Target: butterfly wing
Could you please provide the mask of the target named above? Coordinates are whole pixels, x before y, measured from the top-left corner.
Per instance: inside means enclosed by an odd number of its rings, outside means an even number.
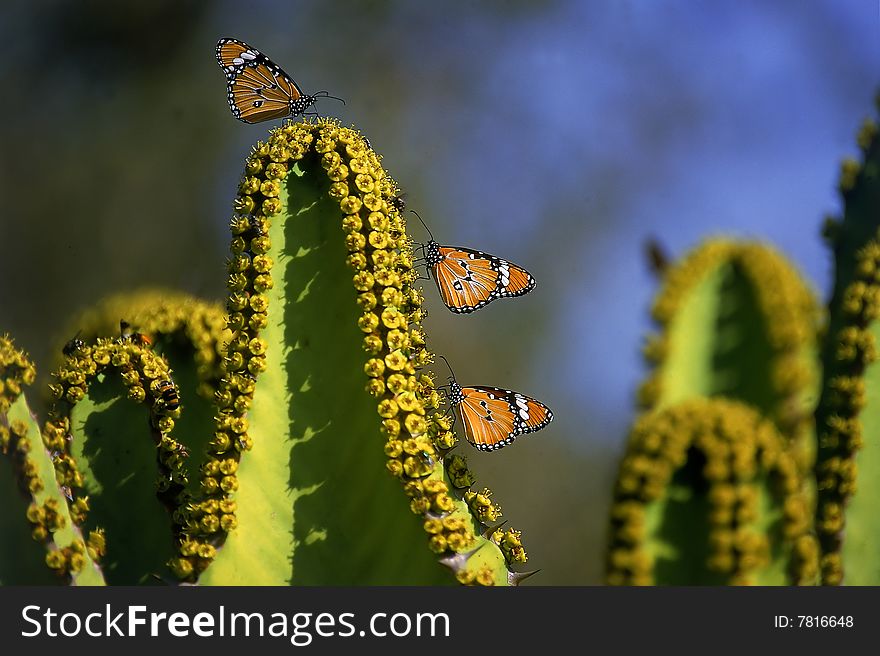
[[[549,424],[553,417],[552,411],[543,403],[520,393],[500,388],[481,386],[460,388],[462,399],[456,408],[460,416],[467,440],[477,449],[488,451],[499,449],[513,442],[518,435],[539,430]]]
[[[470,313],[498,298],[520,296],[532,290],[536,283],[533,277],[525,269],[508,261],[487,253],[462,247],[439,246],[437,262],[431,267],[442,298],[449,309],[457,313]]]
[[[280,118],[290,115],[292,104],[304,95],[294,80],[277,65],[256,49],[240,41],[233,39],[220,39],[217,48],[217,58],[227,77],[227,94],[229,105],[234,117],[248,123],[253,123]]]
[[[261,54],[258,50],[239,40],[228,38],[223,38],[218,41],[216,52],[219,64],[227,75],[240,72],[246,64],[254,62]]]

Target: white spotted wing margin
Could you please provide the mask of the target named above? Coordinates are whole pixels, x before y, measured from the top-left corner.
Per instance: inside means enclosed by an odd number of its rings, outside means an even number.
[[[486,386],[460,387],[453,382],[450,399],[461,419],[466,439],[477,449],[485,451],[494,451],[510,444],[520,435],[537,431],[548,425],[553,420],[553,413],[544,403],[518,392],[501,388]]]
[[[445,305],[454,313],[469,314],[483,307],[495,299],[520,296],[529,292],[537,286],[534,277],[525,269],[509,261],[485,252],[464,247],[442,246],[431,240],[425,247],[426,262],[437,285]]]

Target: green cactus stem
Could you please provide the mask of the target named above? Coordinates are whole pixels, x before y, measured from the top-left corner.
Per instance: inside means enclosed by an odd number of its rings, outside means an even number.
[[[57,480],[71,491],[71,513],[74,523],[93,533],[99,533],[106,544],[101,561],[105,577],[110,584],[141,584],[169,574],[164,565],[175,550],[176,517],[187,498],[183,491],[187,478],[185,466],[187,451],[169,435],[179,414],[170,368],[162,357],[131,339],[99,339],[95,345],[85,344],[71,351],[51,387],[56,402],[44,431],[44,441],[56,454],[53,460]]]
[[[32,382],[35,376],[35,368],[7,337],[0,337],[0,492],[4,501],[0,521],[0,585],[46,585],[71,581],[80,585],[103,585],[103,578],[93,559],[99,556],[103,548],[101,533],[93,533],[86,542],[72,520],[65,495],[56,480],[51,455],[44,445],[39,427],[30,411],[22,388]]]
[[[88,343],[100,338],[119,338],[121,318],[130,324],[132,330],[147,336],[154,352],[165,357],[173,372],[183,410],[175,426],[175,437],[189,450],[189,470],[196,473],[206,462],[209,442],[213,433],[215,411],[214,398],[224,371],[225,346],[231,338],[231,332],[226,329],[226,313],[221,304],[206,301],[179,291],[150,288],[107,297],[74,317],[68,324],[65,341],[74,333]],[[190,493],[198,492],[198,476],[191,476],[188,486]],[[60,344],[57,353],[63,353]]]
[[[835,266],[834,290],[829,306],[829,324],[823,347],[824,384],[816,416],[818,443],[816,474],[818,493],[816,525],[822,551],[821,570],[823,584],[880,585],[880,518],[876,506],[880,491],[880,405],[873,407],[880,392],[880,367],[877,356],[877,340],[880,333],[880,184],[880,141],[877,122],[868,120],[857,139],[862,152],[862,161],[849,160],[844,163],[840,183],[844,204],[844,215],[841,221],[828,221],[825,232],[834,254]]]
[[[721,398],[692,398],[643,416],[635,423],[619,473],[611,515],[611,531],[607,562],[607,583],[617,585],[702,585],[747,584],[774,585],[812,583],[817,575],[817,547],[809,533],[810,511],[798,469],[783,438],[771,422],[743,403]]]
[[[815,338],[819,317],[815,299],[795,269],[780,254],[764,244],[713,239],[706,242],[664,273],[662,288],[653,306],[653,316],[660,326],[660,333],[650,338],[644,353],[654,370],[640,389],[640,402],[645,410],[663,409],[690,398],[720,396],[748,403],[772,420],[798,451],[798,461],[805,472],[813,465],[812,414],[817,394],[816,350]]]
[[[403,218],[391,203],[398,187],[382,168],[378,157],[356,131],[324,121],[290,124],[272,131],[267,142],[259,142],[247,160],[231,225],[232,237],[227,307],[232,335],[226,362],[227,374],[216,397],[221,410],[210,447],[212,458],[202,469],[202,498],[189,506],[186,531],[174,569],[180,577],[204,584],[440,584],[456,581],[438,561],[452,570],[459,582],[504,585],[519,582],[511,568],[527,559],[516,531],[483,533],[500,512],[483,492],[467,501],[464,495],[474,480],[462,458],[444,454],[456,443],[446,416],[435,413],[440,401],[431,376],[420,370],[433,359],[425,347],[420,292],[414,288],[413,254]]]

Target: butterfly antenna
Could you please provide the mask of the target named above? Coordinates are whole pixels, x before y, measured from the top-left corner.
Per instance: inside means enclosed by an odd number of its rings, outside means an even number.
[[[314,94],[314,98],[327,98],[334,99],[340,101],[344,105],[346,105],[345,101],[341,98],[334,96],[330,95],[327,91],[320,91]]]
[[[437,356],[442,359],[450,371],[452,379],[453,380],[457,380],[457,379],[452,368],[447,359],[442,355]]]
[[[428,233],[432,241],[436,241],[433,236],[433,235],[430,230],[426,224],[415,210],[410,210],[410,212],[414,214],[419,220]]]

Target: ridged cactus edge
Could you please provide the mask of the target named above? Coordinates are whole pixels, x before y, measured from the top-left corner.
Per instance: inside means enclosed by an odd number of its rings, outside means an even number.
[[[857,137],[862,160],[849,159],[844,162],[839,186],[844,206],[843,218],[826,222],[825,233],[835,259],[834,289],[829,304],[829,323],[823,346],[822,357],[825,374],[821,398],[816,413],[818,452],[815,472],[817,484],[816,528],[821,546],[821,573],[823,585],[875,585],[880,583],[880,518],[876,510],[876,500],[880,491],[880,412],[874,407],[880,388],[877,341],[880,336],[880,171],[880,140],[877,120],[868,119]]]
[[[232,335],[217,399],[219,410],[209,461],[202,468],[200,500],[189,505],[179,555],[173,565],[177,575],[207,584],[438,584],[454,582],[504,585],[519,582],[513,566],[526,560],[518,531],[491,529],[500,512],[487,491],[470,491],[474,481],[463,456],[447,453],[457,443],[430,374],[422,369],[432,361],[422,326],[422,296],[416,288],[412,244],[393,199],[399,190],[361,135],[328,119],[274,128],[266,142],[259,142],[248,157],[231,225],[227,308]]]
[[[56,481],[52,446],[45,442],[37,422],[27,404],[24,388],[33,383],[37,373],[34,366],[8,337],[0,337],[0,484],[4,493],[5,505],[0,521],[4,538],[0,550],[0,585],[72,582],[83,585],[102,585],[103,577],[95,562],[104,550],[103,534],[99,531],[93,532],[85,540],[75,521],[76,516],[68,507],[65,491]]]

